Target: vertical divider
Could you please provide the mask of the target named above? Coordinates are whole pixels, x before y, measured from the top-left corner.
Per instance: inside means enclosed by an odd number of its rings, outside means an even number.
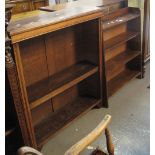
[[[100,55],[99,57],[100,61],[99,59],[100,63],[100,73],[101,89],[102,105],[107,108],[108,108],[108,102],[107,89],[106,76],[105,72],[106,74],[105,65],[105,61],[104,46],[103,42],[104,38],[103,33],[102,22],[103,18],[100,18],[99,21],[99,45],[100,43],[99,49],[100,47],[99,51],[100,51],[99,55]]]

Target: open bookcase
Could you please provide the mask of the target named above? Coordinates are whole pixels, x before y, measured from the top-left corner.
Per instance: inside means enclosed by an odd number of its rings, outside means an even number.
[[[109,97],[115,93],[118,89],[131,79],[138,76],[141,77],[143,76],[143,66],[142,68],[143,55],[141,51],[141,39],[140,32],[141,34],[140,23],[140,10],[136,8],[132,8],[128,7],[126,8],[120,9],[113,13],[111,13],[103,17],[103,48],[105,57],[106,71],[106,75],[108,94]]]
[[[10,23],[8,30],[10,33],[13,45],[16,67],[13,71],[17,70],[16,77],[13,77],[15,81],[11,81],[12,91],[17,92],[21,95],[17,96],[17,93],[14,93],[14,99],[17,99],[15,104],[25,145],[28,145],[40,149],[50,138],[76,118],[96,106],[107,106],[106,92],[102,88],[106,85],[105,74],[102,70],[104,65],[102,51],[102,27],[101,22],[102,11],[95,7],[77,7],[66,10],[62,10],[33,17]],[[16,80],[18,90],[14,90]],[[33,20],[33,24],[29,23]]]

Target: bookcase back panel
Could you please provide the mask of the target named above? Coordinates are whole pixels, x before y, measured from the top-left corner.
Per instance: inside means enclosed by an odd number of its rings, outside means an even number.
[[[73,86],[75,87],[72,87],[69,89],[58,95],[53,98],[52,97],[52,101],[54,112],[55,112],[64,106],[73,102],[78,96],[78,90],[77,86]]]
[[[47,64],[48,62],[49,75],[52,75],[63,70],[64,69],[69,67],[74,64],[75,64],[81,60],[79,60],[78,51],[78,46],[80,46],[80,40],[78,40],[78,35],[74,29],[74,27],[70,27],[72,28],[68,28],[58,31],[54,32],[46,36],[45,40],[46,44]],[[79,34],[80,36],[80,33]]]
[[[79,87],[80,93],[80,95],[90,96],[96,98],[96,99],[100,99],[101,98],[101,94],[99,90],[100,90],[101,84],[99,78],[100,80],[99,73],[98,71],[97,73],[91,76],[80,83],[78,89]]]
[[[113,29],[108,29],[103,32],[104,37],[104,41],[108,41],[107,40],[117,36],[122,33],[126,32],[127,30],[127,24],[125,23],[122,24],[117,26],[112,28]]]
[[[125,43],[122,44],[112,49],[109,49],[105,50],[105,61],[107,61],[111,59],[119,54],[123,52],[127,49],[127,44]]]
[[[20,46],[20,52],[22,60],[22,63],[24,71],[24,75],[26,83],[27,87],[28,86],[41,80],[47,77],[48,75],[48,71],[46,57],[46,50],[45,46],[44,37],[42,36],[43,37],[38,37],[28,40],[24,41],[19,44]]]
[[[99,38],[99,21],[97,20],[93,20],[95,21],[92,21],[84,23],[83,27],[82,28],[82,32],[80,36],[82,37],[82,43],[81,41],[82,47],[79,54],[82,59],[87,58],[87,60],[91,62],[96,65],[99,65],[99,44],[101,44]]]
[[[125,69],[125,64],[122,63],[124,62],[120,62],[120,63],[118,66],[114,61],[112,65],[111,63],[111,66],[108,66],[107,64],[106,69],[106,73],[107,81],[109,81],[119,74],[120,73]]]
[[[49,115],[52,113],[53,113],[53,106],[51,100],[47,101],[43,104],[37,107],[32,110],[32,117],[33,125],[36,126],[38,124]]]

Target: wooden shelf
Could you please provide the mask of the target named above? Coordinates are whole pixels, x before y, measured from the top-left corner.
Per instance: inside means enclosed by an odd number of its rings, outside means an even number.
[[[39,124],[35,126],[35,128],[36,138],[39,146],[41,146],[47,142],[54,134],[64,127],[65,127],[72,121],[80,115],[83,114],[88,111],[101,102],[101,100],[98,100],[94,98],[90,97],[78,97],[75,101],[65,106],[61,109],[53,114],[52,114],[46,119]]]
[[[79,63],[78,63],[56,74],[50,77],[38,82],[27,88],[28,95],[30,104],[30,108],[32,109],[38,106],[44,102],[61,93],[75,85],[92,75],[98,71],[98,67],[88,62],[84,61]]]
[[[113,27],[121,24],[127,22],[136,18],[140,16],[140,14],[138,13],[128,13],[126,14],[118,17],[112,18],[114,19],[107,20],[103,22],[103,30],[105,30]]]
[[[125,70],[118,75],[114,78],[108,82],[108,94],[109,98],[111,96],[120,88],[126,83],[133,78],[139,75],[140,73],[139,71],[135,71],[127,69]]]
[[[108,48],[108,50],[116,47],[117,46],[121,45],[121,44],[126,42],[129,41],[129,40],[134,38],[139,35],[139,32],[133,32],[129,31],[124,33],[123,33],[115,37],[104,42],[104,49],[107,50]]]
[[[117,76],[117,72],[120,67],[121,69],[121,66],[123,66],[128,62],[133,59],[137,56],[141,54],[141,52],[139,51],[133,51],[130,50],[123,52],[120,54],[116,56],[112,59],[106,62],[106,69],[107,77],[107,81],[110,81],[116,74]]]
[[[140,54],[141,54],[141,51],[140,51],[129,50],[125,51],[118,55],[114,57],[106,62],[106,66],[109,68],[114,66],[111,65],[115,63],[119,64],[122,63],[120,64],[124,64],[131,60]]]

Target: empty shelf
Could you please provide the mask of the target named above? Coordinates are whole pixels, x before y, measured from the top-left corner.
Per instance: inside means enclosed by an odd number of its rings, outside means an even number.
[[[77,99],[73,102],[69,104],[68,104],[64,107],[58,111],[53,114],[51,114],[48,118],[44,120],[39,124],[35,126],[36,136],[37,141],[39,146],[41,146],[47,142],[53,135],[61,129],[67,126],[69,123],[82,114],[88,111],[94,107],[94,106],[98,105],[101,101],[91,97],[77,97]]]
[[[139,75],[140,73],[139,71],[129,70],[130,69],[125,69],[124,71],[119,74],[114,78],[108,82],[108,94],[109,98],[111,96],[119,89],[126,83],[133,78]]]
[[[117,70],[119,74],[119,71],[118,70],[127,63],[131,60],[133,59],[137,56],[141,54],[141,52],[139,51],[135,51],[127,50],[129,51],[122,52],[122,53],[118,55],[106,62],[106,67],[107,77],[107,81],[111,80],[116,74]]]
[[[47,78],[32,85],[27,88],[28,96],[30,104],[31,109],[32,109],[43,103],[48,100],[57,95],[68,89],[77,84],[88,77],[92,75],[98,71],[98,67],[88,62],[83,61],[83,62],[78,63],[66,69]]]
[[[132,32],[128,31],[128,32],[123,33],[115,37],[104,42],[104,49],[107,50],[105,49],[110,49],[115,47],[125,42],[129,41],[129,40],[134,38],[135,37],[140,33],[136,32]]]

